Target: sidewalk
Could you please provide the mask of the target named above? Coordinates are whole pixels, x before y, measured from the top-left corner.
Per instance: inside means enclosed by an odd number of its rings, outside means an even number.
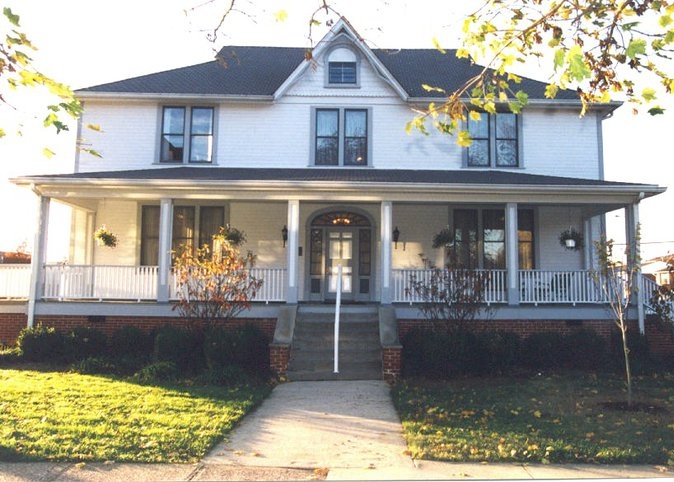
[[[313,479],[342,480],[400,480],[577,479],[674,478],[674,471],[650,466],[469,464],[425,461],[413,461],[407,454],[399,419],[391,401],[388,386],[382,381],[295,382],[279,385],[258,409],[247,416],[226,441],[220,444],[198,464],[115,464],[0,463],[0,482],[47,481],[63,482],[229,480],[308,480]]]

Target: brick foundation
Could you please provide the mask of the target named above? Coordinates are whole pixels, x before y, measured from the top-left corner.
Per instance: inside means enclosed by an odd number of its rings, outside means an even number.
[[[278,344],[272,343],[270,346],[270,368],[272,372],[282,377],[286,375],[288,370],[290,355],[290,344]]]
[[[127,326],[134,326],[148,332],[156,330],[165,325],[169,325],[181,327],[190,326],[196,321],[190,321],[180,318],[146,317],[118,316],[46,316],[42,315],[36,320],[36,324],[40,323],[45,326],[53,327],[58,330],[65,331],[77,327],[88,327],[97,329],[109,336],[116,331]],[[276,323],[276,318],[238,318],[231,320],[224,320],[219,324],[234,329],[239,328],[251,323],[259,328],[269,339],[273,339]]]
[[[388,383],[394,383],[399,379],[402,373],[402,346],[398,345],[393,346],[388,346],[382,347],[382,357],[383,379]]]
[[[20,331],[27,326],[27,317],[25,313],[0,313],[0,346],[15,346]]]

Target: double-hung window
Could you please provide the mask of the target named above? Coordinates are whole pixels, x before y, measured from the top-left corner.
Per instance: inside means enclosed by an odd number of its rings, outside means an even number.
[[[160,154],[160,161],[169,163],[207,163],[212,162],[213,155],[214,121],[214,109],[210,107],[167,106],[163,108]]]
[[[197,245],[201,247],[206,244],[210,245],[214,235],[218,234],[220,227],[224,226],[225,210],[223,206],[173,206],[172,251],[177,252],[183,247],[193,248]],[[155,205],[147,205],[142,207],[141,216],[141,265],[158,265],[159,234],[159,225],[160,207]]]
[[[368,165],[369,137],[369,117],[367,109],[338,109],[334,108],[322,109],[315,110],[314,164],[326,166],[334,165],[355,166],[363,166]]]
[[[467,148],[467,167],[520,167],[520,157],[519,126],[520,120],[518,115],[511,113],[498,113],[494,114],[478,113],[476,117],[475,113],[468,119],[468,130],[473,143]]]
[[[454,209],[453,214],[453,224],[454,240],[450,254],[449,264],[453,267],[464,269],[505,269],[505,211],[501,209]],[[534,259],[534,213],[532,209],[518,209],[518,248],[519,258],[518,265],[519,269],[533,269],[535,264]]]

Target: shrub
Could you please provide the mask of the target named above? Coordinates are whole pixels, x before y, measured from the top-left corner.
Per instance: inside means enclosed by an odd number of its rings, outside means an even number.
[[[66,339],[65,335],[51,327],[47,327],[39,323],[36,327],[22,329],[17,340],[17,345],[20,349],[24,360],[34,362],[62,362],[67,358],[66,347]]]
[[[0,349],[0,366],[6,366],[16,364],[22,362],[22,355],[21,350],[17,347],[10,347]]]
[[[82,374],[96,375],[97,374],[118,374],[118,367],[111,361],[109,359],[98,357],[88,357],[90,358],[83,359],[75,363],[71,367],[71,371]]]
[[[109,352],[111,357],[130,359],[149,360],[152,356],[154,345],[154,336],[134,326],[125,326],[112,334],[109,340]]]
[[[204,368],[203,343],[203,336],[198,331],[194,330],[166,325],[159,330],[154,341],[154,349],[153,358],[155,362],[170,362],[174,363],[178,370],[183,373],[196,373]]]
[[[168,382],[175,382],[179,377],[179,370],[175,363],[167,361],[163,361],[159,362],[155,362],[144,367],[135,374],[134,374],[133,379],[138,382],[143,383]]]
[[[565,345],[567,349],[566,358],[566,365],[568,368],[582,370],[599,370],[607,368],[608,352],[607,341],[591,329],[580,329],[565,336]]]
[[[522,349],[522,362],[526,367],[536,369],[553,369],[565,366],[567,358],[567,351],[564,335],[558,332],[539,332],[531,335],[523,340]]]
[[[269,340],[263,332],[253,325],[247,324],[240,330],[236,330],[219,327],[211,328],[205,333],[204,342],[204,352],[207,365],[210,369],[221,369],[231,366],[237,366],[244,370],[250,375],[263,377],[268,375],[269,369]]]
[[[522,358],[521,350],[522,342],[519,336],[515,332],[501,331],[490,331],[483,334],[483,341],[485,353],[485,371],[492,374],[503,374],[516,367],[522,363],[521,356]]]
[[[419,376],[430,378],[441,378],[446,375],[447,358],[446,341],[443,335],[429,328],[414,328],[407,332],[401,341],[403,348],[403,375],[407,377]]]
[[[106,353],[107,349],[107,338],[104,333],[94,328],[88,327],[76,327],[65,335],[66,355],[66,360],[78,361],[99,356]]]

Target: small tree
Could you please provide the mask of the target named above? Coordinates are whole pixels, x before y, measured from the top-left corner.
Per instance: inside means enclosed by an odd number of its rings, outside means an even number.
[[[212,247],[206,245],[197,249],[183,246],[174,261],[174,267],[178,285],[179,300],[174,309],[178,309],[184,318],[202,321],[208,327],[212,327],[218,319],[234,319],[242,310],[250,308],[250,301],[254,299],[263,282],[250,274],[250,269],[254,266],[255,257],[249,250],[246,255],[241,254],[240,247],[245,241],[245,234],[241,231],[227,226],[214,236]]]
[[[419,308],[426,319],[430,321],[433,330],[445,329],[456,330],[462,327],[465,323],[473,320],[481,313],[491,311],[485,302],[489,277],[489,273],[480,271],[459,269],[439,269],[435,268],[428,279],[419,279],[413,274],[410,279],[411,286],[408,290],[408,296],[414,294],[423,300]]]
[[[598,259],[598,270],[594,272],[594,280],[606,298],[616,325],[620,332],[622,344],[627,391],[627,404],[631,407],[633,389],[630,365],[629,350],[627,334],[628,330],[628,311],[633,296],[637,293],[640,258],[639,253],[628,244],[626,248],[626,263],[616,261],[613,257],[614,240],[602,238],[594,243]]]

